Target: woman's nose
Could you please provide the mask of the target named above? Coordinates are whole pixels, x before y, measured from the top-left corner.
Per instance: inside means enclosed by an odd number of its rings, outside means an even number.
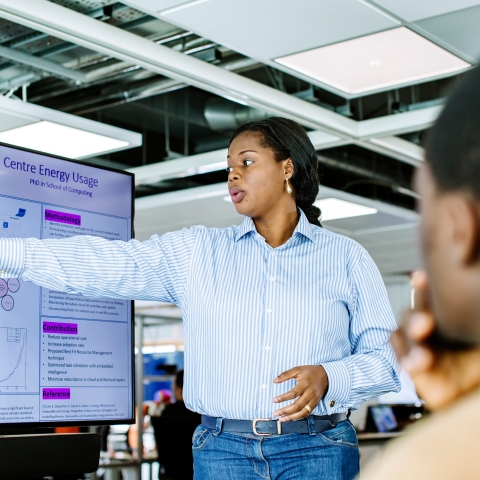
[[[229,174],[228,176],[228,180],[231,181],[238,180],[239,178],[238,172],[236,170],[232,170]]]

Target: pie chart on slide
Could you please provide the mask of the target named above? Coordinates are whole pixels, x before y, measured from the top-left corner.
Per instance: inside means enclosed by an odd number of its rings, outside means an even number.
[[[14,302],[13,297],[9,296],[11,295],[6,295],[2,298],[1,302],[2,308],[7,311],[8,311],[12,310],[14,306]]]
[[[19,279],[15,278],[11,278],[7,280],[0,279],[0,303],[4,311],[8,311],[12,310],[14,306],[14,298],[8,293],[16,293],[20,287],[20,283]]]
[[[13,293],[15,293],[19,290],[20,286],[20,283],[18,279],[16,278],[9,278],[7,282],[8,290]]]

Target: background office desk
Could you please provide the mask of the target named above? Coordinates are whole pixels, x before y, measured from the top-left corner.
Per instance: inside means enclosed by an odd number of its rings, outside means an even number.
[[[154,473],[154,464],[158,462],[156,453],[151,453],[142,458],[142,460],[134,459],[127,459],[111,458],[102,456],[100,460],[99,470],[95,473],[91,474],[89,478],[91,480],[98,480],[99,476],[103,474],[103,480],[120,480],[122,473],[123,477],[123,480],[142,480],[141,470],[143,465],[148,465],[148,472],[143,472],[143,479],[154,480],[158,480],[158,470]]]

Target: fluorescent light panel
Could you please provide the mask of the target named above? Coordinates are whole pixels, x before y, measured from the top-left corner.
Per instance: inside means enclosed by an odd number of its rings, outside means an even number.
[[[0,142],[69,158],[81,158],[127,147],[129,146],[129,142],[79,129],[47,121],[42,121],[1,132],[0,133]]]
[[[275,61],[291,69],[349,94],[358,94],[454,73],[466,69],[471,65],[426,39],[405,27],[401,27],[299,53],[275,59]]]
[[[321,220],[326,221],[368,215],[375,214],[379,211],[377,209],[334,198],[327,198],[318,200],[313,204],[322,210],[322,215]]]

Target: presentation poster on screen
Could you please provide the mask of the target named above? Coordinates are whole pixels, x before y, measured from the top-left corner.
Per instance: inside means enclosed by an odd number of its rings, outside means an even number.
[[[132,418],[132,314],[130,301],[105,298],[90,298],[42,288],[18,278],[2,278],[0,282],[0,423],[70,422],[74,424],[82,422],[108,421],[115,422]],[[96,235],[112,240],[130,240],[132,233],[132,178],[127,175],[0,145],[0,237],[17,238],[61,239],[78,235]]]

